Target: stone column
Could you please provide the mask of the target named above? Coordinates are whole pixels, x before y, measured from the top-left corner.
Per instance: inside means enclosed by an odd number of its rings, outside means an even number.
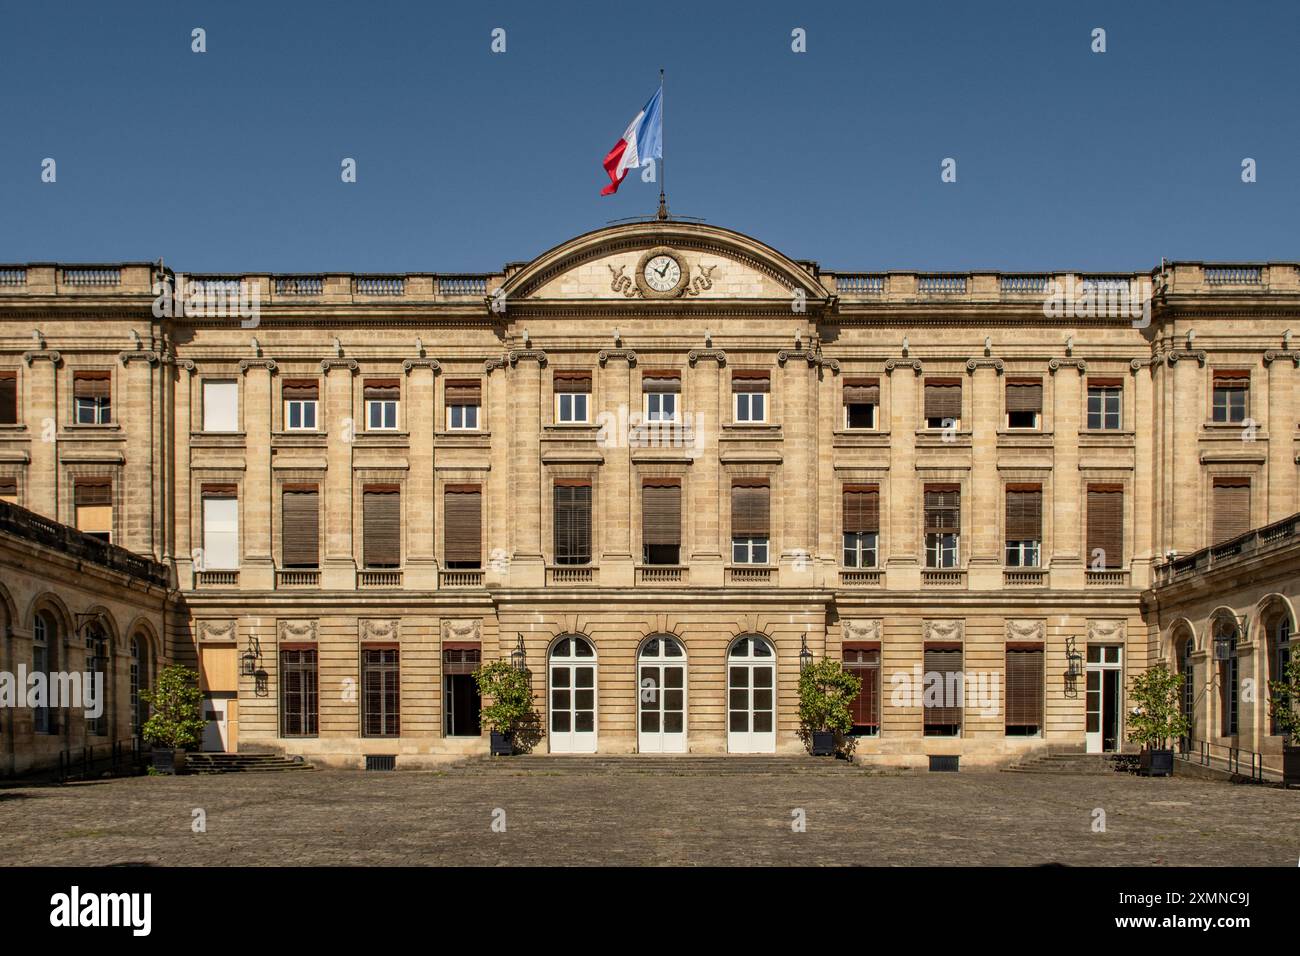
[[[509,386],[513,405],[513,484],[511,502],[515,527],[515,551],[510,572],[510,584],[515,587],[542,587],[545,582],[545,559],[542,540],[542,508],[550,510],[540,458],[541,408],[541,367],[546,357],[512,355]]]
[[[919,365],[914,368],[909,360],[892,369],[888,363],[880,385],[889,389],[890,423],[890,459],[888,508],[882,508],[881,522],[887,555],[885,563],[886,587],[890,590],[918,590],[921,584],[921,485],[915,469],[916,451],[916,433],[920,419],[920,402],[922,394]]]
[[[1168,528],[1173,548],[1185,555],[1210,543],[1210,516],[1202,506],[1202,470],[1198,438],[1205,418],[1204,371],[1194,355],[1172,353],[1169,386],[1173,402],[1173,439],[1171,452],[1173,459],[1173,495],[1174,519]]]
[[[409,443],[410,464],[406,486],[406,548],[404,588],[410,590],[431,590],[437,587],[437,542],[434,515],[441,505],[436,499],[433,440],[434,424],[434,370],[429,364],[414,364],[409,368],[404,406]]]
[[[274,587],[274,570],[271,541],[271,463],[273,375],[277,367],[273,360],[240,363],[245,373],[244,396],[245,400],[246,464],[240,520],[240,535],[243,541],[239,584],[245,589],[270,589]]]
[[[1082,589],[1085,582],[1085,532],[1081,510],[1082,490],[1079,468],[1079,448],[1083,402],[1083,371],[1078,365],[1058,363],[1054,360],[1050,366],[1053,408],[1052,541],[1050,572],[1052,588]]]
[[[192,428],[192,406],[195,383],[195,363],[186,359],[176,361],[173,381],[176,397],[176,412],[172,427],[174,449],[173,534],[177,581],[182,588],[193,587],[193,542],[191,530],[191,468],[190,435]],[[244,411],[245,399],[240,397],[240,408]]]
[[[636,471],[632,466],[628,430],[624,426],[640,408],[639,402],[633,402],[632,381],[635,374],[630,362],[621,357],[609,356],[603,365],[600,375],[607,410],[614,414],[615,428],[606,432],[612,440],[601,451],[605,459],[596,480],[599,497],[598,509],[593,515],[593,535],[598,527],[601,552],[597,559],[600,569],[600,584],[604,586],[630,586],[634,584],[635,566],[640,557],[632,552],[632,523],[641,519],[633,513],[633,503],[640,500],[639,490],[635,487]]]
[[[691,376],[694,410],[699,413],[695,443],[690,450],[695,457],[689,471],[691,521],[694,527],[690,551],[690,582],[696,586],[722,587],[729,546],[721,518],[728,489],[721,487],[722,470],[718,458],[721,423],[719,416],[723,355],[711,352],[696,355]]]
[[[1002,526],[1001,515],[1005,510],[1002,488],[997,469],[997,435],[1001,405],[999,393],[1002,380],[998,369],[978,361],[970,375],[971,399],[972,466],[969,485],[969,509],[971,532],[971,547],[968,565],[968,585],[971,590],[994,590],[1001,587],[1003,556],[999,530]]]
[[[817,545],[811,533],[811,512],[815,505],[813,494],[815,476],[808,453],[810,434],[815,419],[810,414],[812,387],[811,379],[812,371],[804,357],[800,355],[789,358],[773,375],[773,399],[778,376],[782,384],[781,407],[783,459],[782,466],[772,489],[772,513],[781,515],[779,583],[787,587],[810,587],[814,580],[811,555]],[[774,408],[769,412],[769,420],[776,421]]]
[[[326,451],[327,469],[321,504],[325,533],[325,549],[321,578],[322,588],[350,590],[356,588],[356,572],[358,561],[359,535],[354,535],[353,454],[353,439],[364,424],[354,412],[354,373],[358,367],[355,361],[338,364],[328,359],[322,365],[321,417],[319,425],[328,435]],[[250,453],[253,438],[250,433]],[[407,515],[411,511],[407,502]]]

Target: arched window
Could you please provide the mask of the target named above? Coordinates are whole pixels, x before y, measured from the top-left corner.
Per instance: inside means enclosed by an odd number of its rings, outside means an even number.
[[[35,617],[33,631],[33,652],[32,666],[33,672],[46,674],[48,687],[48,675],[54,667],[57,647],[57,629],[51,617],[45,612],[38,612]],[[56,719],[56,711],[48,706],[34,708],[34,732],[41,734],[53,734],[57,732]]]
[[[597,664],[594,646],[582,636],[571,636],[560,639],[551,651],[548,669],[549,686],[550,747],[552,752],[595,752],[597,739]]]
[[[686,752],[686,656],[682,644],[672,636],[660,635],[645,641],[638,658],[638,751],[644,753],[651,752],[682,753]]]
[[[108,732],[111,701],[111,671],[109,655],[109,642],[102,628],[97,624],[93,624],[86,628],[86,637],[87,671],[93,681],[95,673],[102,673],[102,699],[99,716],[94,718],[87,717],[86,722],[87,733],[97,736],[106,736]]]
[[[775,751],[775,655],[772,645],[761,636],[747,636],[739,639],[731,646],[728,657],[728,751],[744,753],[770,753]]]
[[[1284,680],[1294,648],[1292,644],[1292,631],[1290,617],[1284,608],[1273,628],[1272,641],[1271,680]],[[1271,718],[1270,734],[1278,736],[1281,732],[1276,716]]]

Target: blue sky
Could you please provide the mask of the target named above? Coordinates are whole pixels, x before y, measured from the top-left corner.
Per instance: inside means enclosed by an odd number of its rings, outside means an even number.
[[[600,198],[601,160],[667,69],[664,146],[670,208],[754,235],[790,255],[841,269],[1139,269],[1169,259],[1299,259],[1294,218],[1300,199],[1300,5],[1292,2],[750,2],[545,3],[253,2],[249,0],[37,4],[8,1],[0,20],[0,262],[165,260],[190,271],[490,271],[620,217],[653,213],[658,189],[630,176],[615,197]],[[340,182],[342,158],[357,159],[358,182]],[[206,29],[208,53],[190,52],[193,27]],[[1107,30],[1107,53],[1090,52],[1092,28]],[[957,183],[939,181],[944,157],[957,159]],[[790,52],[794,27],[807,30],[807,53]],[[1241,183],[1244,157],[1257,160],[1258,182]],[[39,180],[46,156],[57,160],[57,183]],[[506,54],[489,51],[495,27],[506,29]]]

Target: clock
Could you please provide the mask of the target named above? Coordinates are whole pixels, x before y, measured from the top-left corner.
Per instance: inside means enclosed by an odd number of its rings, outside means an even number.
[[[643,254],[637,266],[636,283],[644,297],[662,299],[678,297],[685,290],[689,277],[688,267],[680,255],[667,247],[655,247]]]

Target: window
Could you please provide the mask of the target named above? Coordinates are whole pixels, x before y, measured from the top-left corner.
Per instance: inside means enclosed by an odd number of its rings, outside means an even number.
[[[365,403],[367,431],[397,430],[398,425],[398,410],[400,398],[400,379],[374,379],[366,380],[363,387],[363,395]]]
[[[880,392],[878,378],[846,378],[843,384],[842,399],[844,407],[844,428],[849,429],[876,429]]]
[[[140,696],[141,686],[141,659],[140,638],[136,637],[132,639],[130,646],[129,677],[129,707],[132,736],[139,736],[142,721],[141,709],[142,703]]]
[[[554,488],[554,560],[557,565],[584,565],[591,563],[592,551],[592,489],[590,480],[557,479]]]
[[[1239,663],[1237,653],[1237,630],[1235,623],[1221,622],[1218,626],[1218,636],[1226,636],[1229,642],[1229,654],[1226,660],[1219,661],[1221,669],[1220,693],[1221,701],[1221,736],[1235,736],[1239,731]]]
[[[282,566],[286,568],[319,568],[319,492],[317,484],[285,484],[282,493]]]
[[[201,486],[203,531],[202,570],[238,569],[239,565],[239,511],[236,486],[232,484],[206,484]]]
[[[1040,563],[1042,497],[1041,485],[1008,485],[1006,491],[1006,519],[1005,530],[1006,540],[1005,563],[1007,567],[1038,567]]]
[[[239,428],[238,405],[238,383],[234,381],[222,381],[208,380],[203,382],[202,390],[203,416],[203,431],[208,432],[237,432]]]
[[[1099,484],[1089,484],[1087,491],[1087,551],[1086,560],[1089,568],[1095,570],[1123,568],[1123,485]]]
[[[680,561],[681,535],[681,482],[679,478],[648,478],[643,481],[642,498],[642,531],[643,563],[649,565],[678,565]]]
[[[76,526],[78,530],[107,542],[111,542],[113,518],[112,511],[112,487],[110,479],[78,479],[74,485],[74,503]]]
[[[861,680],[860,692],[850,705],[853,722],[850,734],[856,736],[877,736],[880,730],[880,651],[878,642],[854,642],[845,644],[843,649],[844,669]]]
[[[319,390],[318,382],[314,379],[288,379],[283,382],[281,388],[284,407],[284,429],[289,430],[317,430]]]
[[[1273,641],[1272,680],[1285,680],[1293,651],[1291,640],[1292,633],[1290,617],[1283,611],[1273,628]],[[1276,714],[1270,717],[1270,734],[1279,736],[1282,732]],[[1291,706],[1295,708],[1300,702],[1290,701]]]
[[[449,737],[458,736],[481,736],[481,698],[473,674],[481,666],[481,646],[472,643],[444,642],[442,646],[442,665],[444,700],[444,735]]]
[[[681,390],[680,372],[675,370],[657,371],[647,370],[642,373],[642,387],[645,407],[644,412],[647,422],[677,422],[679,418],[679,408],[678,401]]]
[[[313,648],[291,647],[281,649],[280,662],[280,673],[281,737],[315,737],[318,732],[318,696],[317,651]]]
[[[1212,419],[1214,423],[1229,424],[1241,423],[1248,417],[1250,371],[1245,369],[1237,370],[1228,370],[1220,369],[1213,372]]]
[[[77,424],[90,425],[111,424],[111,372],[105,371],[79,371],[74,373],[74,420]]]
[[[1121,426],[1121,408],[1123,389],[1122,379],[1096,379],[1090,378],[1088,382],[1087,397],[1087,429],[1092,430],[1119,430]]]
[[[766,479],[738,479],[733,481],[731,506],[732,564],[767,564],[769,559],[768,551],[770,530],[770,490]]]
[[[450,379],[445,384],[445,401],[447,408],[447,427],[451,430],[477,430],[479,426],[479,413],[481,405],[481,383],[476,379]]]
[[[936,429],[960,427],[962,404],[962,391],[961,380],[956,378],[926,379],[924,386],[924,414],[926,427]]]
[[[363,488],[363,566],[367,568],[395,568],[401,565],[401,504],[400,489],[398,485],[368,485]]]
[[[12,504],[18,505],[18,494],[17,479],[13,477],[8,477],[0,476],[0,500]]]
[[[18,424],[17,407],[17,371],[0,369],[0,424]]]
[[[1008,379],[1006,383],[1005,399],[1007,414],[1007,429],[1039,429],[1042,410],[1042,379]]]
[[[956,568],[959,563],[960,513],[960,489],[958,485],[925,485],[924,508],[926,559],[926,566],[930,568]]]
[[[400,683],[399,652],[396,647],[371,648],[366,646],[362,651],[362,737],[395,737],[400,735]]]
[[[44,612],[38,612],[35,617],[33,632],[33,672],[48,675],[55,665],[55,651],[57,646],[56,629],[52,619]],[[33,709],[34,732],[40,734],[52,734],[57,733],[56,711],[48,706]]]
[[[481,486],[477,484],[450,484],[444,487],[444,563],[448,569],[478,569],[482,567],[481,527],[482,523],[482,501]]]
[[[1250,514],[1251,483],[1249,477],[1218,477],[1213,480],[1213,544],[1221,543],[1249,531],[1251,526]]]
[[[844,485],[843,490],[843,565],[847,568],[875,568],[878,564],[879,498],[879,485]]]
[[[769,372],[738,370],[732,372],[733,412],[733,422],[748,424],[767,422],[767,404],[770,387]]]
[[[1007,736],[1037,736],[1042,732],[1044,717],[1044,651],[1041,645],[1018,646],[1009,644],[1006,650],[1005,732]]]
[[[113,691],[112,668],[109,653],[109,641],[99,625],[93,625],[86,629],[85,645],[86,649],[86,670],[91,674],[102,673],[106,699],[103,704],[101,715],[95,718],[86,717],[86,733],[97,736],[107,736]]]
[[[589,371],[577,370],[556,370],[554,380],[555,400],[556,404],[555,419],[558,424],[585,424],[590,422],[590,402],[592,387],[592,376]]]
[[[925,644],[924,652],[925,689],[923,693],[923,735],[928,736],[959,736],[961,732],[964,697],[963,651],[959,643],[938,642]]]

